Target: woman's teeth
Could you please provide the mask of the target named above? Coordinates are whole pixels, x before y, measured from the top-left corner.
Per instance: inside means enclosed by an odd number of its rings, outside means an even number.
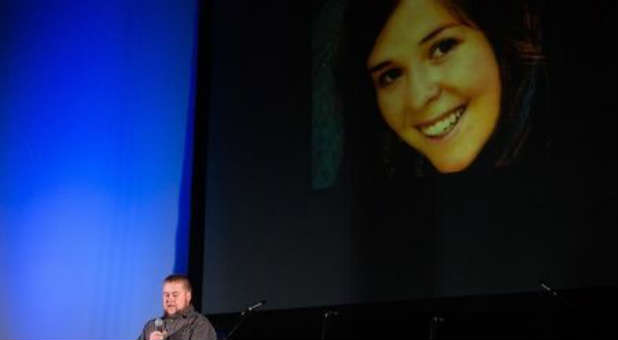
[[[465,111],[465,107],[461,107],[461,108],[457,110],[440,120],[430,125],[426,126],[420,128],[420,131],[425,135],[429,137],[437,137],[445,135],[452,130],[459,120]]]

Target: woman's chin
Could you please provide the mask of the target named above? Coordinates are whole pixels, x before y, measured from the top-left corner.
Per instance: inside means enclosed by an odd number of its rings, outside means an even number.
[[[473,159],[467,158],[463,159],[457,158],[458,159],[443,160],[445,159],[435,160],[430,160],[430,161],[436,170],[441,173],[446,174],[460,172],[468,168],[472,162]]]

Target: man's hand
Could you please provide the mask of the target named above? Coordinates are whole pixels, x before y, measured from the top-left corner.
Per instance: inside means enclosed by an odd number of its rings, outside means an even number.
[[[149,340],[161,340],[165,339],[166,334],[164,333],[166,332],[153,331],[155,332],[150,333],[149,338]]]

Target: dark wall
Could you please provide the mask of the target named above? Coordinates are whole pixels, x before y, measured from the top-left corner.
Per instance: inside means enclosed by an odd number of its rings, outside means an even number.
[[[310,46],[310,22],[303,8],[293,1],[232,3],[221,1],[213,5],[213,63],[212,84],[208,154],[208,174],[205,236],[204,311],[234,311],[263,298],[268,299],[268,307],[324,304],[333,301],[352,301],[354,297],[352,281],[353,253],[345,207],[347,197],[341,184],[327,193],[311,191],[310,173],[310,99]]]
[[[203,312],[210,313],[234,312],[264,298],[269,309],[276,309],[430,297],[529,291],[539,289],[539,280],[561,289],[616,284],[616,80],[615,53],[608,44],[616,6],[564,7],[548,10],[548,33],[552,103],[555,121],[550,144],[536,146],[551,151],[522,164],[502,169],[409,179],[393,183],[375,193],[373,211],[367,211],[352,175],[355,163],[348,153],[333,188],[317,191],[311,189],[311,3],[284,1],[216,2],[212,3],[211,78],[198,80],[209,84],[211,98],[208,110],[207,178],[203,284]]]

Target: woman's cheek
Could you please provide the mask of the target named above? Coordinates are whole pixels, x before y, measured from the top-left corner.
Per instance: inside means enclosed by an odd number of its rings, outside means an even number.
[[[378,105],[381,115],[389,127],[394,130],[398,131],[402,128],[404,123],[403,102],[401,94],[398,89],[391,89],[393,90],[386,93],[379,94],[378,99]]]
[[[496,86],[496,83],[499,83],[499,77],[498,66],[492,50],[486,41],[479,37],[475,45],[469,45],[461,59],[458,77],[470,95],[479,95],[483,93],[487,90]],[[477,48],[472,48],[474,46]]]

